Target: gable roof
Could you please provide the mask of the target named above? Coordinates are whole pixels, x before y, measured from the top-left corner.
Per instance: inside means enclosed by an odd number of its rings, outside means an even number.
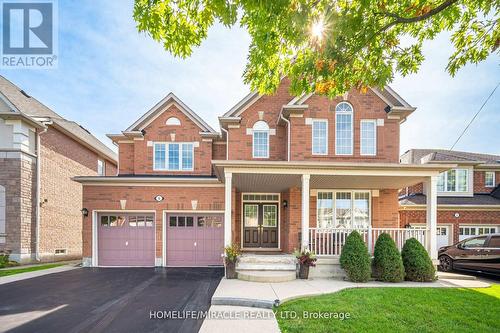
[[[141,131],[144,127],[163,112],[164,112],[167,106],[172,103],[176,105],[179,109],[182,112],[198,126],[203,132],[207,132],[215,134],[218,133],[200,117],[191,109],[177,97],[174,93],[170,92],[170,93],[154,106],[140,118],[136,121],[123,132]]]
[[[477,164],[485,164],[494,166],[496,165],[500,167],[500,155],[496,155],[479,153],[475,153],[459,151],[454,151],[442,149],[411,149],[404,153],[400,158],[401,163],[410,164],[440,163],[447,163],[451,162]]]
[[[118,158],[116,153],[95,137],[90,132],[74,121],[69,121],[46,106],[33,97],[29,95],[3,76],[0,75],[0,98],[8,105],[13,108],[12,113],[20,115],[25,118],[41,125],[40,119],[51,121],[59,127],[65,134],[82,143],[89,148],[106,157],[112,161],[116,162]]]

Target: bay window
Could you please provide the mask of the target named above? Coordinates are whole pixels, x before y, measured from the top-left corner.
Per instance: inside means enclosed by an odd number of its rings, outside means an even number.
[[[168,171],[192,171],[194,167],[194,147],[193,143],[154,143],[154,165],[153,169],[161,171],[163,170]]]
[[[438,192],[467,192],[469,187],[468,184],[469,179],[468,174],[468,169],[454,169],[447,171],[440,174],[438,179],[437,188]]]
[[[322,191],[317,193],[317,224],[318,228],[367,228],[370,224],[370,191],[352,191],[340,190],[338,191]]]

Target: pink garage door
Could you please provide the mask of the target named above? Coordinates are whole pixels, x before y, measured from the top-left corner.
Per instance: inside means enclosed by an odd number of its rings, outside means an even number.
[[[155,253],[154,214],[138,213],[130,214],[104,213],[98,215],[98,266],[155,266]]]
[[[169,214],[167,217],[167,266],[198,266],[219,265],[223,264],[221,255],[223,252],[223,215],[218,214],[182,215],[184,214]]]

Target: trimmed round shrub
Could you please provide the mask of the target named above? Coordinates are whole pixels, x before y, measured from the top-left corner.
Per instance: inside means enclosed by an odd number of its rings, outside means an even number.
[[[395,244],[390,235],[386,233],[382,233],[378,238],[375,244],[374,251],[374,258],[373,262],[374,274],[377,280],[388,282],[400,282],[404,280],[405,272],[401,256]]]
[[[340,262],[341,268],[345,270],[350,281],[357,282],[365,282],[369,280],[371,275],[371,259],[362,237],[357,231],[352,231],[347,238],[340,257]]]
[[[401,253],[405,271],[405,279],[411,281],[426,282],[435,281],[435,269],[431,260],[427,252],[421,243],[414,238],[410,238],[405,243]]]

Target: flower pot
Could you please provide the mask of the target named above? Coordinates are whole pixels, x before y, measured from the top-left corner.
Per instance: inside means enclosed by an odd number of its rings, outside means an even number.
[[[235,264],[237,263],[228,261],[227,263],[226,261],[226,278],[229,279],[235,279],[237,278],[237,274],[235,266],[237,265]]]
[[[308,279],[309,271],[309,266],[301,264],[299,270],[299,278],[302,279]]]

